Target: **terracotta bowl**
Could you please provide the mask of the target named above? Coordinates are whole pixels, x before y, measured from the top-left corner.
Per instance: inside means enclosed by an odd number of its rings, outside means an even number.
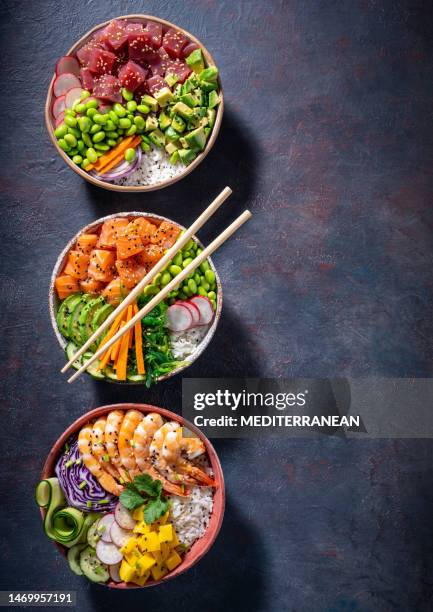
[[[203,152],[199,154],[191,164],[185,167],[185,170],[176,176],[151,185],[140,185],[134,186],[116,185],[97,179],[77,166],[59,146],[54,133],[54,119],[51,112],[53,100],[53,84],[56,77],[54,73],[49,85],[45,106],[45,121],[49,136],[59,155],[70,168],[84,179],[93,184],[108,190],[130,192],[144,192],[157,190],[171,185],[188,175],[202,162],[214,145],[221,125],[224,109],[224,100],[223,91],[220,79],[218,77],[220,102],[217,109],[215,124]],[[112,18],[115,19],[126,19],[136,22],[143,22],[152,21],[160,24],[167,29],[174,28],[181,32],[200,47],[208,66],[214,66],[215,62],[212,56],[200,41],[186,30],[172,23],[154,16],[139,14],[131,14]],[[94,33],[108,25],[110,20],[93,27],[68,50],[64,55],[74,55],[81,47],[85,45]]]
[[[60,346],[65,349],[68,342],[61,334],[57,327],[56,316],[60,303],[54,287],[55,280],[65,265],[67,256],[72,247],[78,238],[82,233],[95,232],[105,221],[113,218],[126,217],[145,217],[157,225],[164,221],[168,221],[177,225],[184,231],[185,227],[165,217],[150,213],[140,212],[135,211],[133,212],[123,212],[110,215],[101,218],[81,229],[68,243],[59,256],[54,267],[51,278],[49,293],[49,307],[51,323]],[[223,296],[221,282],[219,276],[211,258],[207,258],[211,268],[215,274],[217,289],[217,301],[215,314],[211,325],[206,335],[196,349],[186,360],[186,364],[172,371],[166,375],[158,378],[158,382],[165,380],[181,372],[191,365],[203,352],[207,347],[211,340],[215,332],[221,316]],[[117,384],[142,385],[145,384],[141,382],[123,381],[117,381],[107,378],[102,380]],[[194,236],[193,238],[201,248],[204,248],[203,244]]]
[[[146,404],[125,404],[116,404],[104,406],[94,409],[77,419],[58,439],[52,448],[47,458],[40,479],[44,479],[55,476],[55,465],[59,455],[65,444],[72,435],[77,433],[88,421],[104,415],[113,410],[120,409],[128,410],[133,409],[146,413],[151,412],[156,412],[166,419],[176,421],[196,435],[204,442],[214,475],[216,484],[213,502],[213,509],[210,522],[204,535],[194,543],[190,550],[186,553],[181,564],[159,581],[149,581],[142,587],[128,583],[118,583],[110,582],[101,585],[119,589],[138,589],[161,584],[176,577],[190,569],[194,565],[209,551],[216,539],[222,524],[225,506],[225,489],[222,468],[215,450],[210,442],[198,428],[178,415],[168,410]],[[56,543],[57,547],[66,558],[67,549]],[[40,509],[43,521],[45,514],[45,509]]]

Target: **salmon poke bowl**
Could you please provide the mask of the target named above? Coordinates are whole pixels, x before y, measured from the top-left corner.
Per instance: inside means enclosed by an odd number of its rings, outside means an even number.
[[[36,490],[36,502],[40,509],[45,535],[56,544],[66,558],[72,572],[95,583],[116,588],[136,588],[155,585],[173,578],[187,570],[206,554],[216,539],[223,519],[225,500],[224,482],[220,462],[209,440],[194,426],[169,410],[142,404],[122,404],[97,408],[82,416],[65,431],[50,451]]]
[[[212,147],[219,131],[223,112],[223,95],[218,70],[212,57],[198,39],[170,22],[146,15],[130,15],[117,18],[96,26],[85,35],[56,63],[55,72],[50,84],[45,107],[45,120],[50,137],[58,152],[67,164],[85,179],[101,187],[121,191],[150,191],[172,184],[192,171],[204,158]]]
[[[59,257],[53,271],[49,296],[49,305],[52,324],[57,338],[69,360],[89,339],[176,241],[185,228],[170,220],[154,214],[131,212],[104,217],[87,226],[72,238]],[[95,361],[88,366],[87,373],[96,379],[120,383],[152,385],[178,373],[193,363],[206,348],[215,332],[222,310],[222,292],[221,283],[212,261],[208,258],[164,299]],[[148,302],[202,252],[204,246],[194,236],[143,289],[133,303],[123,310],[82,356],[72,364],[77,370]]]

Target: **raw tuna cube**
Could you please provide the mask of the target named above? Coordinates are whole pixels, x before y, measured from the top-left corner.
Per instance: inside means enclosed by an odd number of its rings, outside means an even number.
[[[165,76],[172,74],[177,76],[179,83],[183,83],[191,72],[190,68],[186,63],[181,60],[171,60],[168,65],[165,72]]]
[[[103,49],[95,49],[90,52],[88,68],[95,74],[110,74],[112,70],[116,58],[115,54]]]
[[[189,42],[182,50],[182,57],[185,58],[189,56],[193,51],[199,48],[199,47],[196,43],[192,42]]]
[[[94,79],[94,78],[89,68],[84,67],[80,69],[80,77],[82,85],[83,88],[91,92],[93,91]]]
[[[126,46],[125,49],[119,50],[116,54],[116,59],[113,65],[112,72],[113,75],[118,76],[118,73],[121,67],[128,62],[128,50]]]
[[[165,87],[167,87],[167,83],[160,75],[156,75],[148,79],[146,83],[148,92],[153,95],[156,92]]]
[[[140,32],[136,32],[129,34],[128,38],[129,54],[129,59],[139,62],[146,62],[154,53],[153,47],[151,45],[151,36],[149,32],[145,28]]]
[[[122,102],[122,97],[120,93],[120,84],[117,78],[111,75],[102,75],[100,78],[94,81],[93,91],[93,95],[99,99],[108,101],[113,102]]]
[[[88,66],[92,51],[95,49],[100,49],[102,46],[92,40],[84,46],[77,51],[76,54],[77,58],[82,66],[87,67]]]
[[[125,24],[121,21],[117,20],[113,20],[104,30],[104,38],[106,45],[114,51],[117,51],[127,45],[128,38],[128,34],[125,29]]]
[[[174,58],[180,58],[182,55],[182,50],[185,45],[189,42],[187,38],[181,33],[172,29],[171,28],[164,36],[162,43],[162,45],[169,55]]]
[[[160,48],[162,43],[162,28],[159,23],[151,22],[147,22],[146,28],[149,32],[151,36],[151,42],[152,46],[156,49]]]
[[[128,34],[135,32],[141,32],[144,28],[143,24],[139,23],[128,23],[125,27],[125,31],[129,33]]]
[[[130,60],[128,63],[121,67],[119,71],[118,76],[121,86],[126,88],[131,91],[135,91],[145,80],[147,75],[146,71],[140,66],[134,62]]]
[[[170,61],[170,58],[163,47],[162,47],[156,51],[152,57],[148,59],[148,63],[154,77],[156,75],[164,76],[165,73]]]

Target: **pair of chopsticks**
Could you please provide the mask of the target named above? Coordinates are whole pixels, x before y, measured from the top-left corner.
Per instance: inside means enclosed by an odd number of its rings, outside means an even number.
[[[66,372],[76,360],[83,355],[86,351],[114,321],[118,315],[126,309],[152,280],[183,247],[187,244],[190,239],[206,222],[232,193],[230,187],[225,187],[209,206],[196,220],[177,240],[174,244],[127,296],[120,304],[74,355],[62,369],[62,373]],[[207,258],[213,253],[251,217],[250,211],[246,210],[230,225],[184,269],[165,286],[127,323],[111,338],[100,347],[89,360],[88,360],[68,379],[68,383],[74,382],[93,362],[99,358],[140,320],[144,317],[154,308]]]

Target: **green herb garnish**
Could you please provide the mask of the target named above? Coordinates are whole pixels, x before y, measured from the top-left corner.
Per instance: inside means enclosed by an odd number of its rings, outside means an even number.
[[[169,505],[168,500],[162,494],[162,484],[160,480],[153,480],[151,476],[147,474],[142,474],[134,478],[133,483],[128,483],[120,495],[120,500],[123,506],[131,511],[143,505],[144,505],[144,519],[147,524],[152,524],[167,512]]]

